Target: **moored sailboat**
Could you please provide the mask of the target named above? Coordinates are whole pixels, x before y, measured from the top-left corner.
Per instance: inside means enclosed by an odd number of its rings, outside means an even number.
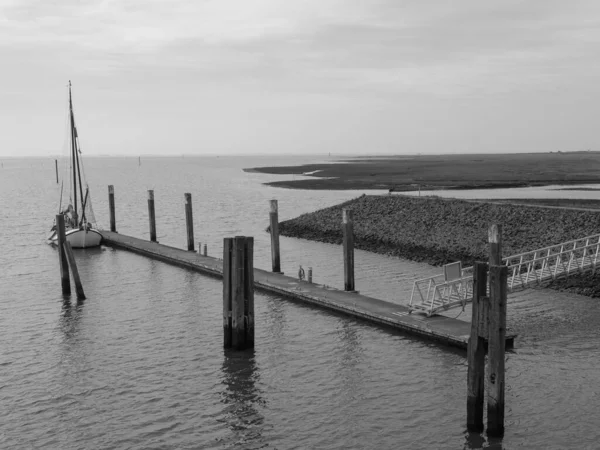
[[[62,192],[58,211],[65,217],[65,232],[66,238],[73,248],[86,248],[99,246],[103,237],[96,228],[94,215],[91,206],[89,187],[85,181],[77,130],[75,124],[71,88],[71,83],[69,80],[69,116],[70,166],[69,170],[70,178],[69,186],[70,194],[68,198],[67,206],[63,208],[62,201]],[[52,244],[57,244],[56,224],[55,223],[47,240]]]

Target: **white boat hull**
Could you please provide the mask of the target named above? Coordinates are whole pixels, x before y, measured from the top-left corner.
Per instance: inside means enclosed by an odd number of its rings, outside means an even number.
[[[93,229],[84,230],[80,229],[68,229],[65,234],[66,240],[70,243],[72,248],[85,248],[96,247],[100,245],[102,239],[102,235],[97,230]],[[57,235],[54,230],[48,239],[52,245],[57,245]]]

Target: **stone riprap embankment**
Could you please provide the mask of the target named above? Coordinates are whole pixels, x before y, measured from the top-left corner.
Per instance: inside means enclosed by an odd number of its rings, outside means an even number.
[[[481,203],[433,197],[385,196],[370,196],[364,195],[356,199],[295,218],[280,223],[280,234],[287,236],[337,244],[342,244],[341,212],[343,208],[352,208],[354,217],[355,248],[440,266],[453,261],[462,261],[464,266],[472,265],[474,261],[488,261],[487,233],[489,225],[495,223],[502,225],[503,255],[507,256],[556,244],[594,234],[600,233],[600,212],[524,206],[520,205]],[[600,289],[595,287],[599,283],[590,274],[570,278],[568,282],[554,282],[551,286],[557,289],[568,288],[573,291],[592,296],[600,295]]]

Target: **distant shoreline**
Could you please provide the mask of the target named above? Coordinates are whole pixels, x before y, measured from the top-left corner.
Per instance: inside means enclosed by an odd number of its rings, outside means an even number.
[[[298,180],[285,180],[264,183],[270,186],[295,189],[352,190],[362,189],[401,192],[421,190],[458,189],[485,189],[542,186],[551,185],[600,184],[600,152],[585,152],[560,153],[494,154],[484,155],[471,154],[453,155],[419,155],[347,159],[329,163],[304,164],[299,166],[259,167],[243,169],[247,172],[253,172],[282,175],[301,175],[309,178]]]

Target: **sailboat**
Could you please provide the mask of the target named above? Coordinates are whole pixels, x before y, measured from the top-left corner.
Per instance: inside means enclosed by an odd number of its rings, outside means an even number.
[[[95,226],[95,220],[92,208],[89,187],[85,180],[77,130],[75,124],[71,88],[71,84],[69,80],[69,125],[70,133],[69,137],[70,145],[70,179],[69,184],[70,194],[65,208],[62,204],[62,186],[58,212],[64,216],[66,240],[70,243],[73,248],[87,248],[99,246],[103,237]],[[48,237],[49,244],[57,244],[58,240],[55,222]]]

